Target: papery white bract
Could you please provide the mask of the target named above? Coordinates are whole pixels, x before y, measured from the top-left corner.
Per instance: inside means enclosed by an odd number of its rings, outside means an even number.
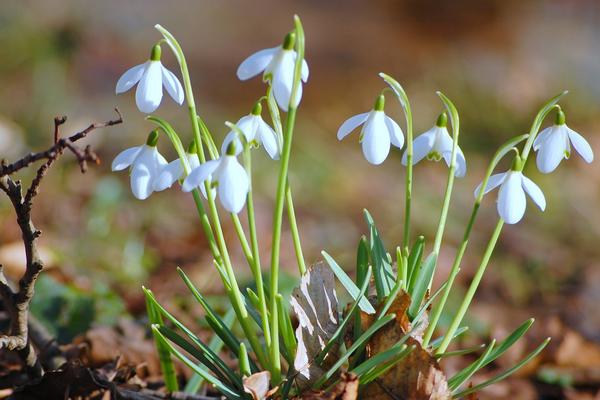
[[[246,171],[238,161],[236,156],[225,154],[216,160],[212,160],[200,165],[191,171],[184,181],[182,188],[183,191],[188,192],[204,184],[207,180],[217,185],[217,194],[223,207],[228,211],[232,213],[239,213],[244,206],[249,189],[249,179]]]
[[[167,164],[166,160],[158,151],[156,145],[158,134],[154,131],[149,138],[147,143],[141,146],[134,147],[124,150],[116,156],[112,163],[112,171],[119,171],[131,167],[130,174],[130,183],[132,192],[137,199],[143,200],[149,197],[155,189],[154,182]]]
[[[497,202],[497,209],[500,216],[507,224],[514,224],[520,221],[524,215],[526,208],[526,198],[525,193],[527,193],[538,207],[543,211],[545,210],[546,202],[544,195],[540,188],[531,180],[525,176],[519,171],[509,170],[508,172],[493,175],[489,178],[484,191],[484,195],[499,186],[500,186]],[[477,198],[481,189],[481,183],[475,190],[474,194]]]
[[[412,161],[413,165],[417,163],[426,157],[429,160],[438,161],[443,158],[449,168],[451,161],[452,150],[453,144],[453,140],[446,127],[447,118],[445,113],[440,115],[437,123],[432,128],[415,138],[413,142],[413,150]],[[466,161],[463,153],[459,146],[457,148],[455,177],[464,177],[466,173]],[[407,153],[405,149],[402,159],[402,164],[407,166]]]
[[[536,164],[540,172],[545,173],[549,173],[555,170],[562,160],[570,157],[572,144],[575,149],[587,163],[592,163],[594,156],[591,147],[587,141],[579,134],[566,125],[565,120],[564,113],[559,111],[556,124],[543,130],[536,138],[533,145],[533,149],[537,152]]]
[[[283,45],[258,51],[245,59],[240,65],[237,70],[237,75],[240,80],[247,80],[263,72],[263,80],[269,79],[271,82],[275,99],[282,110],[287,112],[289,107],[294,78],[295,63],[297,56],[297,52],[293,50],[295,39],[295,33],[289,33],[285,39]],[[306,60],[302,60],[301,73],[301,80],[306,83],[309,75],[309,69]],[[293,107],[297,107],[300,102],[302,95],[302,84],[299,83],[294,101]]]
[[[157,109],[161,102],[163,94],[163,85],[169,94],[177,104],[181,105],[184,100],[184,91],[178,79],[173,73],[163,66],[160,60],[160,46],[156,44],[153,48],[150,60],[144,63],[133,67],[128,70],[121,76],[116,85],[116,93],[119,94],[127,91],[137,84],[136,95],[136,105],[141,112],[148,114],[153,112]]]
[[[248,143],[255,143],[258,145],[263,145],[266,151],[272,159],[277,160],[280,156],[280,145],[275,131],[264,121],[260,115],[253,112],[241,118],[235,125],[243,132],[245,139]],[[230,131],[225,138],[223,142],[221,152],[225,154],[230,143],[235,140],[236,155],[242,152],[243,146],[239,139],[236,131]]]
[[[342,124],[338,130],[337,135],[338,140],[341,140],[362,124],[360,139],[362,146],[363,154],[368,162],[375,165],[381,164],[387,157],[389,153],[391,144],[401,149],[404,144],[404,139],[402,131],[398,124],[384,113],[384,98],[381,94],[377,99],[374,107],[370,112],[359,114],[348,119]]]

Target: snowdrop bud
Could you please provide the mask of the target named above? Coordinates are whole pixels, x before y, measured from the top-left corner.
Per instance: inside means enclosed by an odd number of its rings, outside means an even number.
[[[383,94],[377,97],[373,108],[376,111],[383,111],[385,106],[385,98]]]
[[[161,57],[161,47],[159,44],[155,44],[157,45],[154,45],[151,51],[150,60],[153,61],[160,61]]]
[[[257,116],[261,115],[262,113],[262,106],[260,102],[261,101],[256,102],[252,110],[252,115]]]
[[[148,136],[146,143],[148,146],[152,147],[156,147],[159,138],[159,134],[158,130],[153,130]]]
[[[446,127],[447,125],[448,118],[446,113],[444,112],[439,115],[437,120],[436,122],[436,126],[442,128]]]
[[[556,125],[561,126],[561,125],[565,125],[566,121],[566,119],[565,115],[563,111],[559,109],[556,116]]]
[[[291,50],[294,48],[296,37],[295,32],[289,32],[285,37],[282,46],[283,50]]]

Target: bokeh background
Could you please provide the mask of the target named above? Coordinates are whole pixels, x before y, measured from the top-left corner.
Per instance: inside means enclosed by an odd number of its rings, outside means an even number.
[[[68,155],[45,179],[35,207],[36,224],[44,232],[41,243],[50,268],[39,282],[34,312],[64,343],[96,326],[110,326],[126,316],[133,318],[143,316],[142,284],[149,286],[168,304],[188,311],[191,320],[197,311],[174,270],[179,264],[194,277],[200,288],[226,307],[190,197],[175,189],[155,194],[142,203],[132,197],[126,173],[110,173],[110,161],[120,150],[142,142],[152,127],[136,109],[133,92],[115,96],[115,83],[124,70],[145,60],[159,35],[153,28],[155,22],[167,27],[180,41],[188,58],[198,109],[219,141],[226,132],[223,122],[247,114],[264,89],[260,79],[240,83],[234,74],[239,62],[256,50],[277,45],[291,26],[294,12],[302,16],[307,38],[306,57],[311,69],[297,123],[290,174],[307,262],[315,262],[324,248],[350,270],[360,235],[366,232],[361,209],[370,209],[390,249],[402,239],[404,169],[397,149],[381,167],[370,166],[362,157],[356,134],[339,143],[334,136],[344,118],[368,110],[383,84],[376,74],[382,70],[396,77],[408,92],[413,108],[416,134],[431,127],[442,107],[434,91],[441,90],[453,100],[461,114],[461,144],[468,161],[468,176],[457,181],[440,262],[438,281],[447,273],[472,206],[472,193],[496,147],[508,138],[527,131],[539,106],[565,88],[571,93],[561,102],[570,126],[585,136],[600,153],[600,3],[593,1],[444,0],[366,1],[268,1],[49,0],[29,1],[3,0],[0,8],[0,157],[10,160],[50,145],[54,116],[67,114],[64,134],[113,117],[113,108],[120,108],[126,123],[92,134],[88,140],[104,161],[83,176]],[[531,204],[523,222],[506,227],[468,320],[476,333],[467,341],[505,334],[531,315],[540,319],[525,348],[549,334],[558,338],[546,357],[524,372],[530,379],[517,378],[486,393],[490,397],[516,396],[585,396],[571,386],[595,388],[600,380],[600,313],[600,257],[599,163],[588,165],[575,155],[551,175],[541,175],[531,162],[526,173],[542,187],[549,204],[544,214]],[[443,164],[423,162],[415,168],[413,235],[434,236],[447,174]],[[257,152],[256,198],[262,251],[268,253],[276,168],[261,152]],[[0,201],[0,261],[15,278],[23,267],[19,233],[7,200]],[[486,199],[468,249],[459,281],[468,284],[496,219],[493,194]],[[169,119],[184,138],[191,138],[187,113],[166,97],[156,114]],[[292,246],[286,229],[283,254],[287,287],[297,280]],[[397,103],[389,96],[387,112],[403,122]],[[239,253],[235,255],[241,277],[250,276]],[[163,63],[176,70],[174,57],[164,48]],[[175,155],[164,139],[158,147],[171,160]],[[232,248],[236,240],[231,226],[225,223]],[[460,289],[452,300],[451,309],[460,298]]]

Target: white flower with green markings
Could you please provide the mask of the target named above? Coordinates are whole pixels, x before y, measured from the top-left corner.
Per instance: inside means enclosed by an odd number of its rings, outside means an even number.
[[[285,38],[282,45],[275,47],[261,50],[247,57],[239,66],[237,70],[237,75],[240,80],[247,80],[256,76],[262,72],[263,74],[263,80],[271,82],[275,99],[277,103],[282,110],[287,112],[291,101],[292,89],[294,81],[295,65],[297,57],[297,53],[294,48],[296,38],[295,33],[289,33]],[[308,65],[305,60],[302,60],[301,71],[301,80],[306,83],[309,75],[309,70]],[[302,95],[302,85],[299,81],[294,102],[293,107],[297,107],[300,102]]]
[[[400,149],[404,146],[404,137],[401,129],[397,123],[385,114],[384,110],[385,102],[384,96],[380,94],[377,98],[373,109],[369,112],[356,115],[346,120],[340,127],[337,133],[338,141],[344,138],[361,125],[362,125],[359,140],[362,145],[363,154],[368,162],[375,165],[381,164],[387,158],[392,144]]]
[[[565,122],[565,115],[560,109],[557,114],[555,125],[544,129],[536,138],[534,142],[533,148],[537,153],[536,163],[540,172],[545,173],[549,173],[555,170],[563,159],[568,159],[571,154],[571,145],[587,163],[591,163],[594,158],[592,149],[588,142],[579,134],[567,126]]]
[[[163,94],[163,86],[176,103],[180,105],[183,103],[185,95],[181,84],[178,79],[173,73],[163,66],[160,60],[161,56],[161,47],[157,44],[152,49],[150,59],[146,62],[133,67],[128,70],[121,76],[116,85],[116,93],[119,94],[127,91],[137,84],[136,95],[136,104],[139,110],[144,113],[149,114],[155,111],[159,106],[162,100]]]
[[[417,137],[413,142],[413,150],[412,161],[413,165],[425,158],[429,160],[438,162],[443,158],[447,165],[450,167],[453,144],[453,140],[447,129],[447,113],[441,113],[434,127]],[[464,177],[466,173],[466,161],[463,153],[459,146],[457,148],[455,177]],[[405,151],[402,158],[402,164],[407,166],[407,151]]]
[[[155,130],[149,134],[146,144],[130,148],[123,151],[116,156],[112,163],[112,171],[119,171],[130,167],[130,183],[132,192],[137,199],[143,200],[149,197],[155,190],[155,181],[166,165],[168,164],[165,158],[158,152],[157,145],[159,133]]]
[[[209,181],[211,186],[216,185],[218,197],[223,207],[228,211],[232,213],[238,213],[243,209],[249,189],[250,182],[247,172],[238,161],[236,155],[235,142],[231,142],[226,151],[219,159],[208,161],[193,169],[183,182],[182,189],[185,192],[189,192]]]

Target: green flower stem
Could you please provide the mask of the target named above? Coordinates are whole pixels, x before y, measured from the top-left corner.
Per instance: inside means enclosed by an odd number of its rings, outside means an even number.
[[[277,187],[275,202],[273,221],[273,231],[271,262],[270,291],[271,332],[272,342],[271,351],[272,381],[274,385],[279,384],[281,379],[281,364],[279,350],[278,332],[277,307],[276,295],[278,294],[279,266],[281,235],[283,211],[292,141],[297,107],[294,103],[300,82],[301,76],[301,67],[304,56],[304,34],[299,17],[294,17],[296,36],[296,48],[297,54],[293,82],[284,133],[284,140],[280,165],[280,170]]]
[[[251,264],[252,271],[256,286],[259,303],[259,310],[262,321],[262,326],[266,347],[270,349],[271,343],[271,333],[269,327],[269,319],[268,310],[261,267],[260,257],[253,199],[251,151],[247,142],[244,147],[244,160],[247,173],[250,181],[249,190],[247,198],[247,212],[250,235],[250,239],[252,248],[253,264]]]
[[[489,241],[480,264],[464,298],[439,348],[437,349],[436,354],[441,354],[445,352],[451,341],[455,332],[458,328],[472,300],[485,271],[490,259],[504,224],[503,220],[499,219]]]
[[[211,189],[209,183],[205,181],[205,186],[207,195],[210,215],[220,253],[228,279],[231,288],[228,291],[239,322],[261,364],[265,366],[269,365],[268,359],[261,344],[259,342],[255,326],[248,313],[234,273],[224,237],[214,197],[211,194]],[[184,89],[195,142],[198,156],[201,163],[206,162],[200,130],[202,125],[204,135],[210,135],[204,124],[200,124],[198,120],[193,92],[189,72],[184,54],[181,47],[173,35],[161,26],[156,24],[156,29],[160,31],[173,51],[177,59],[180,66],[184,84]],[[213,139],[207,137],[207,141]]]
[[[243,227],[239,218],[236,213],[231,213],[231,218],[237,235],[239,239],[242,250],[247,261],[250,266],[254,265],[254,259],[252,251],[248,242],[245,235]]]
[[[301,242],[297,224],[296,219],[291,188],[288,181],[286,189],[286,203],[291,232],[296,256],[298,266],[300,275],[302,276],[306,273],[307,269],[305,264]]]

